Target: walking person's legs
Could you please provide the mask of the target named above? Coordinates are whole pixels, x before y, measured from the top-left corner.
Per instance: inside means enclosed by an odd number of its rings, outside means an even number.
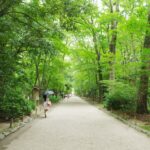
[[[47,113],[46,115],[47,110],[44,110],[45,119],[47,117]]]

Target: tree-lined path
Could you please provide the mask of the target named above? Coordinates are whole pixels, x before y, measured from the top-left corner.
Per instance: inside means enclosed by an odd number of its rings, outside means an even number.
[[[86,102],[80,98],[75,96],[65,100],[59,104],[48,113],[48,118],[42,118],[37,121],[30,126],[32,127],[28,129],[23,133],[21,134],[15,139],[8,144],[4,145],[2,149],[9,150],[150,150],[150,139],[141,133],[140,133],[117,120],[109,116]]]

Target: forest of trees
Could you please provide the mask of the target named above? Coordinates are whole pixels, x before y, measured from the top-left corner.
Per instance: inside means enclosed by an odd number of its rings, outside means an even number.
[[[105,104],[108,109],[122,110],[128,112],[143,114],[148,113],[150,105],[150,88],[149,84],[150,68],[150,4],[149,0],[64,0],[0,0],[0,112],[1,116],[6,116],[10,118],[16,117],[30,113],[35,106],[31,100],[34,99],[33,93],[36,88],[39,92],[40,98],[44,90],[50,89],[54,91],[57,96],[67,92],[73,87],[77,95],[89,97]]]
[[[83,14],[83,16],[80,15],[77,19],[77,31],[74,35],[76,40],[72,58],[74,62],[74,73],[75,81],[74,83],[77,93],[84,96],[90,97],[99,101],[104,101],[105,106],[109,109],[122,110],[126,112],[137,113],[141,114],[148,113],[149,106],[150,88],[149,84],[150,66],[150,6],[148,1],[140,0],[102,0],[99,7],[91,6],[90,10],[90,14]]]

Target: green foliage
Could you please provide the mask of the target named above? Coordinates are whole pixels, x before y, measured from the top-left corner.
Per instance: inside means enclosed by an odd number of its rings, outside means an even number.
[[[150,125],[146,124],[148,125],[141,125],[140,127],[144,129],[145,130],[150,131]]]
[[[22,101],[23,105],[22,110],[25,116],[26,115],[30,115],[33,109],[34,111],[36,107],[36,106],[34,101],[32,100],[24,100]]]
[[[57,103],[62,99],[60,98],[62,97],[53,95],[51,96],[50,97],[50,101],[53,103]]]
[[[105,83],[106,86],[103,90],[101,84],[103,80],[108,80],[112,66],[110,65],[113,58],[115,59],[113,67],[116,81],[117,79],[123,83],[121,84],[115,83],[113,86],[106,95],[106,102],[112,107],[126,111],[127,110],[132,110],[131,105],[135,106],[134,101],[135,95],[133,85],[138,86],[141,70],[140,65],[145,63],[149,58],[148,49],[143,49],[143,46],[145,34],[149,27],[147,24],[147,17],[149,4],[148,1],[133,1],[127,0],[126,3],[124,1],[104,0],[102,2],[99,9],[92,0],[80,0],[76,1],[68,0],[43,0],[45,1],[34,0],[28,1],[14,0],[10,2],[10,0],[1,0],[0,4],[0,87],[1,111],[10,118],[22,115],[30,114],[31,110],[35,108],[35,104],[30,101],[25,100],[23,97],[31,97],[31,92],[34,86],[44,90],[49,89],[53,89],[57,94],[61,92],[67,94],[71,92],[73,86],[76,93],[83,96],[96,97],[100,97],[102,92],[109,86]],[[116,49],[113,55],[110,53],[111,39],[115,40],[114,33],[117,33],[117,40],[111,42],[115,44]],[[58,102],[60,98],[55,96],[51,98],[52,102]],[[117,4],[121,9],[117,12],[115,8]],[[66,56],[69,56],[70,60],[65,60]],[[128,85],[122,84],[126,82]]]
[[[13,119],[17,118],[21,116],[28,115],[30,115],[33,109],[34,111],[35,107],[35,103],[33,101],[24,99],[23,97],[16,92],[17,93],[13,92],[15,93],[8,93],[10,94],[6,96],[5,99],[3,99],[0,103],[0,112],[2,115],[2,116],[10,119],[13,118]]]
[[[30,97],[32,89],[35,85],[43,89],[51,88],[57,91],[63,91],[65,82],[66,82],[64,76],[67,74],[65,70],[66,64],[64,61],[64,56],[68,53],[68,49],[63,42],[64,35],[60,26],[59,20],[59,16],[57,16],[62,9],[59,5],[63,4],[60,0],[48,2],[46,0],[43,4],[38,1],[22,2],[19,0],[10,3],[10,6],[12,5],[13,9],[9,9],[12,7],[8,7],[10,13],[5,12],[6,14],[2,16],[0,15],[0,79],[0,96],[3,101],[6,96],[6,92],[12,91],[14,89],[19,90],[23,98],[24,97]],[[7,2],[1,2],[5,5],[0,7],[0,13],[4,6],[6,6],[10,2],[6,1]],[[60,10],[55,11],[56,7]],[[21,5],[18,5],[20,1]],[[52,5],[56,6],[55,8]]]
[[[105,101],[104,103],[106,108],[110,110],[110,109],[114,110],[118,110],[129,113],[130,112],[135,112],[136,108],[136,102],[135,100],[136,96],[136,92],[135,87],[131,87],[130,85],[121,83],[113,82],[114,83],[110,82],[108,82],[106,83],[105,81],[105,85],[107,85],[109,90],[107,91],[109,92],[105,94]]]

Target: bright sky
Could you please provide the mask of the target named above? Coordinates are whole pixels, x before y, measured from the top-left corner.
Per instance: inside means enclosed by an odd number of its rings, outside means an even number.
[[[102,0],[93,0],[93,2],[97,4],[100,9],[102,5]]]
[[[23,0],[23,2],[28,3],[32,0]]]

